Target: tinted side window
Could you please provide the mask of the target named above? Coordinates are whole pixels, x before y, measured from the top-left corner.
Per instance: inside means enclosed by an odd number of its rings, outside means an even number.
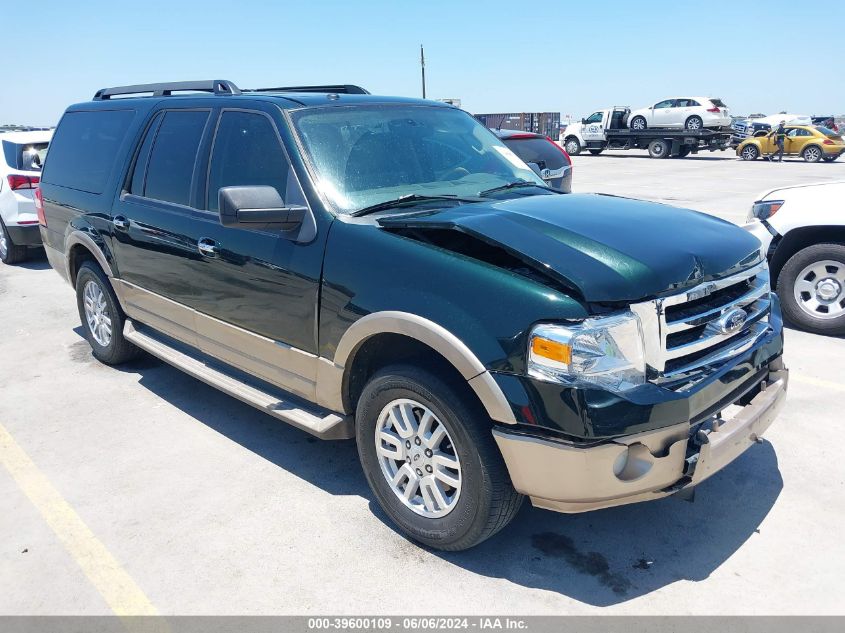
[[[558,170],[566,164],[564,154],[554,144],[543,138],[533,138],[529,139],[523,139],[505,140],[505,144],[518,156],[527,163],[531,162],[535,163],[542,169]]]
[[[272,123],[266,116],[256,113],[227,111],[222,114],[213,147],[209,170],[208,199],[207,209],[216,211],[218,207],[218,193],[220,188],[231,186],[262,185],[274,187],[287,204],[296,203],[288,192],[289,165]]]
[[[149,158],[143,196],[150,198],[183,205],[189,205],[191,184],[199,145],[209,112],[197,111],[167,111],[159,128]]]
[[[585,121],[589,124],[594,123],[601,123],[603,119],[603,112],[595,112]]]
[[[654,109],[662,109],[674,107],[675,101],[673,98],[668,100],[662,101],[654,105]]]
[[[96,194],[103,193],[117,155],[134,115],[133,110],[104,110],[100,111],[70,112],[64,115],[50,145],[49,158],[46,162],[43,178],[44,182]]]

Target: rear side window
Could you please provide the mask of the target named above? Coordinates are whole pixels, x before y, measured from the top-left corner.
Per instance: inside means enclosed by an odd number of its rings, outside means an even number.
[[[189,206],[192,180],[200,141],[209,115],[208,111],[167,111],[156,134],[150,154],[143,193],[144,197]]]
[[[537,164],[542,169],[558,170],[567,164],[564,154],[554,144],[543,138],[532,138],[528,139],[522,139],[504,140],[505,144],[524,161],[527,163],[532,162]]]
[[[52,184],[96,194],[103,193],[120,147],[125,138],[134,114],[134,110],[102,110],[65,113],[50,144],[49,156],[42,180]]]
[[[215,212],[218,208],[218,193],[221,188],[231,186],[264,185],[274,187],[287,204],[302,204],[304,201],[294,178],[273,124],[265,115],[253,112],[223,111],[213,146],[209,170],[208,191],[208,209]]]

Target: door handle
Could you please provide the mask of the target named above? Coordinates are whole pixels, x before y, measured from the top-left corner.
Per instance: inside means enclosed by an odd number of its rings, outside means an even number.
[[[124,216],[115,216],[112,221],[115,228],[121,230],[128,230],[130,223]]]
[[[207,257],[217,257],[218,253],[217,249],[217,245],[212,239],[206,238],[200,238],[197,243],[197,247],[200,254]]]

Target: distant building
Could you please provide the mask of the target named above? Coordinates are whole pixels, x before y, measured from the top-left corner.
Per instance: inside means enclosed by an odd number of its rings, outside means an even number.
[[[519,130],[537,133],[556,138],[559,133],[561,122],[560,112],[534,112],[532,113],[510,113],[478,114],[474,117],[488,128]]]

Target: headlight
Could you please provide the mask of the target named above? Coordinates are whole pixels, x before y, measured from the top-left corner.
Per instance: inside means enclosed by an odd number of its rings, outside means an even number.
[[[766,220],[772,216],[783,206],[784,202],[783,200],[772,200],[770,201],[758,201],[753,204],[752,209],[752,216],[762,220]]]
[[[607,317],[588,318],[580,323],[568,326],[544,324],[535,327],[530,334],[528,354],[528,374],[538,379],[569,384],[587,384],[619,392],[631,389],[645,383],[645,365],[642,330],[639,320],[631,311]]]

